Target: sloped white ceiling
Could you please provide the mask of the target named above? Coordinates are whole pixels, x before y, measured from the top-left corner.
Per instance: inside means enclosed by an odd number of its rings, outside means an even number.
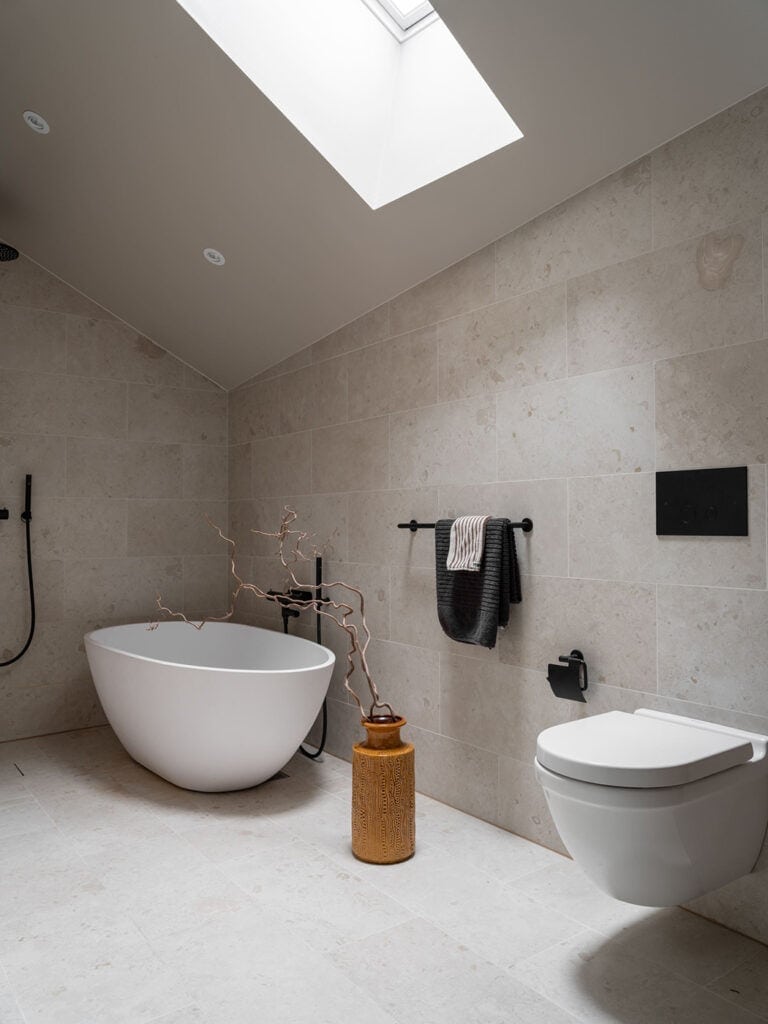
[[[525,134],[525,139],[379,210],[372,211],[173,0],[27,0],[0,6],[0,139],[0,236],[220,383],[231,387],[458,259],[768,83],[768,4],[761,0],[708,3],[691,0],[437,0],[435,7]],[[52,124],[49,136],[34,135],[20,116],[31,107]],[[225,252],[226,266],[213,268],[200,255],[205,245]]]

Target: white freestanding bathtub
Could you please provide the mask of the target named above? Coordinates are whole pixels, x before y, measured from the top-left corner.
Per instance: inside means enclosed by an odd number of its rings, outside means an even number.
[[[208,792],[234,790],[255,786],[276,774],[293,755],[316,718],[328,688],[335,659],[333,652],[301,638],[239,624],[208,622],[199,630],[184,622],[166,622],[151,630],[144,624],[122,625],[96,630],[85,635],[86,652],[98,694],[110,724],[128,753],[138,762],[179,787]]]

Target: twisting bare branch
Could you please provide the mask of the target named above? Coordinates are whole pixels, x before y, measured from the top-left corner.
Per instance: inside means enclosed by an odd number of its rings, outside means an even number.
[[[286,608],[300,610],[313,610],[316,614],[329,618],[346,633],[349,643],[344,685],[365,718],[373,718],[378,709],[386,709],[393,715],[392,706],[382,700],[368,664],[367,651],[372,638],[366,621],[364,595],[359,588],[340,580],[322,583],[322,588],[326,593],[320,593],[321,585],[301,583],[296,574],[296,567],[322,554],[322,550],[312,543],[310,552],[304,551],[304,545],[312,540],[312,535],[305,531],[290,529],[298,518],[297,512],[285,505],[277,532],[250,530],[254,535],[278,541],[276,554],[287,575],[287,591],[292,587],[312,593],[309,599],[296,598],[286,592],[279,601]],[[236,544],[207,515],[206,521],[230,547],[230,571],[235,583],[227,611],[221,616],[208,616],[200,621],[192,621],[182,612],[174,611],[163,604],[159,593],[156,600],[158,610],[165,616],[178,619],[200,630],[208,621],[227,621],[233,617],[239,595],[245,592],[274,603],[277,598],[252,582],[243,581],[236,568]],[[371,703],[367,713],[360,698],[349,682],[359,667],[369,689]],[[345,592],[357,599],[357,608],[342,596]],[[338,599],[327,595],[328,591],[342,590]],[[150,629],[157,628],[158,621],[149,624]],[[357,611],[358,622],[350,621]]]

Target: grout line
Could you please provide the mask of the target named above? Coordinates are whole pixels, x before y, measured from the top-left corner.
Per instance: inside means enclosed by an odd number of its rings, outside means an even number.
[[[572,578],[571,560],[570,551],[570,510],[571,488],[571,480],[566,477],[565,500],[565,516],[566,538],[566,567],[569,578]]]

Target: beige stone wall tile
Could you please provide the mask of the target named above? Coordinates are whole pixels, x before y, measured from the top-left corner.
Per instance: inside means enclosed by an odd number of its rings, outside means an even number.
[[[490,662],[482,662],[460,656],[440,655],[440,733],[500,754],[531,761],[535,755],[535,740],[541,729],[579,717],[576,702],[559,700],[553,696],[544,672]]]
[[[409,734],[418,752],[418,791],[486,821],[495,821],[497,814],[498,788],[498,757],[493,753],[454,739],[414,727]]]
[[[251,445],[245,442],[244,444],[230,445],[228,449],[228,496],[230,501],[251,499],[252,495],[251,486]]]
[[[768,690],[765,685],[765,667],[768,656],[768,594],[764,591],[694,587],[660,586],[659,591],[659,662],[660,692],[681,699],[752,714],[768,716]]]
[[[760,221],[749,221],[671,246],[572,280],[568,284],[568,370],[573,375],[760,339],[763,334],[762,301],[762,262]],[[707,268],[715,268],[712,274],[705,273]]]
[[[416,407],[434,404],[437,400],[437,327],[430,326],[354,352],[347,357],[349,404],[349,419],[353,421]]]
[[[564,381],[530,386],[515,392],[502,392],[497,397],[498,462],[499,478],[509,480],[636,472],[652,469],[654,464],[653,437],[653,367],[643,366],[592,374]]]
[[[307,531],[310,535],[306,545],[307,552],[314,545],[326,560],[348,561],[348,523],[347,494],[325,494],[301,495],[291,500],[291,506],[299,514],[294,528]]]
[[[312,436],[312,490],[317,493],[386,489],[389,485],[389,426],[386,416],[315,430]]]
[[[568,481],[569,535],[569,575],[582,578],[654,582],[656,552],[654,482],[650,472],[609,476],[572,478]]]
[[[18,651],[26,641],[29,625],[29,596],[27,567],[23,534],[21,529],[17,543],[11,550],[5,543],[0,550],[0,585],[2,589],[2,623],[0,627],[0,643]],[[35,606],[36,622],[60,621],[64,616],[63,585],[66,564],[60,559],[47,557],[45,553],[37,554],[33,547],[33,567],[35,591]]]
[[[13,693],[22,701],[26,701],[25,692],[35,690],[40,687],[48,687],[63,700],[66,692],[89,678],[83,638],[84,632],[91,627],[90,623],[74,621],[42,622],[35,635],[35,639],[27,654],[13,665],[0,670],[0,692]],[[23,734],[14,729],[13,724],[0,719],[3,723],[3,733],[10,738]],[[50,712],[54,709],[49,705],[43,712],[47,719],[54,719]],[[45,693],[36,695],[41,704],[45,701]],[[5,649],[0,645],[0,656],[5,657]],[[61,731],[54,726],[53,731]]]
[[[0,303],[0,367],[4,370],[49,373],[62,373],[65,369],[65,351],[64,344],[65,324],[69,318],[61,314],[43,310],[22,308]]]
[[[128,498],[163,498],[182,497],[182,446],[128,441],[122,439],[69,437],[66,441],[66,494],[71,497]]]
[[[392,415],[390,421],[391,483],[394,488],[413,488],[488,481],[495,479],[496,419],[493,398],[480,397],[457,402],[446,403]]]
[[[656,602],[655,587],[647,584],[540,577],[524,577],[522,582],[523,602],[512,609],[509,626],[500,634],[499,655],[501,662],[546,672],[547,664],[577,648],[584,654],[592,681],[649,692],[657,692],[656,659]]]
[[[227,397],[225,393],[206,392],[176,388],[154,387],[133,383],[128,385],[128,436],[135,440],[151,440],[166,443],[204,443],[218,445],[227,444]],[[104,382],[99,382],[99,387],[104,388]]]
[[[392,299],[390,303],[390,328],[392,335],[398,335],[489,304],[494,300],[494,246],[490,245],[466,258]]]
[[[375,343],[389,336],[390,332],[389,321],[389,303],[384,303],[320,340],[311,346],[311,359],[316,363]]]
[[[417,647],[381,640],[373,640],[368,651],[368,663],[383,699],[391,704],[395,713],[404,716],[410,725],[435,732],[439,731],[440,685],[439,657],[436,652]]]
[[[228,393],[229,415],[229,444],[243,443],[280,433],[280,395],[275,383],[260,382]]]
[[[459,643],[446,636],[439,623],[436,604],[435,573],[434,565],[430,568],[398,566],[391,566],[391,639],[400,643],[445,653],[457,653],[469,658],[492,661],[499,659],[499,647],[491,649]]]
[[[766,585],[766,467],[762,465],[748,466],[748,537],[693,536],[664,536],[656,538],[656,580],[660,583],[764,589]]]
[[[22,256],[17,261],[5,263],[0,267],[0,303],[17,305],[107,320],[114,320],[113,315],[29,259]]]
[[[18,435],[0,435],[0,492],[3,496],[2,503],[10,505],[11,501],[16,501],[19,515],[24,502],[25,474],[30,473],[33,477],[33,502],[37,497],[64,495],[66,488],[66,441],[64,437],[22,434]]]
[[[253,497],[266,497],[300,493],[306,490],[311,479],[312,463],[312,431],[307,431],[295,434],[289,434],[256,440],[250,445],[252,470],[251,493]]]
[[[33,434],[62,435],[67,433],[69,412],[64,378],[51,374],[33,374],[0,370],[0,434]]]
[[[105,724],[106,720],[89,674],[85,668],[80,678],[65,682],[31,687],[4,679],[0,680],[0,720],[4,725],[3,734],[9,739],[33,736],[68,730],[88,728]]]
[[[127,403],[126,385],[121,382],[67,377],[64,381],[63,390],[66,403],[66,433],[73,436],[86,437],[126,437],[127,417],[126,413]]]
[[[92,378],[107,378],[126,381],[135,381],[153,385],[184,386],[185,367],[182,362],[125,324],[71,316],[66,318],[66,369],[68,374]]]
[[[349,556],[352,561],[394,565],[399,564],[434,567],[434,536],[431,530],[410,531],[397,529],[397,524],[415,519],[421,522],[435,522],[437,517],[437,490],[433,488],[364,492],[354,492],[349,494]]]
[[[441,401],[452,400],[518,387],[540,381],[560,378],[566,375],[566,296],[564,284],[538,291],[531,292],[443,322],[439,326],[439,395]]]
[[[338,582],[347,584],[360,590],[364,596],[366,621],[372,637],[383,640],[389,639],[390,633],[390,574],[389,567],[384,565],[357,564],[329,559],[324,559],[323,569],[326,595],[336,602],[350,605],[355,610],[347,620],[360,628],[359,600],[355,594],[342,586],[330,586]],[[334,611],[335,616],[341,620],[342,615],[340,611]],[[332,623],[328,623],[329,630],[337,629]]]
[[[182,459],[183,497],[198,500],[222,500],[227,494],[227,448],[223,446],[190,444],[182,446]]]
[[[258,374],[254,379],[258,381],[269,380],[295,370],[308,366],[312,363],[311,346],[309,346],[282,360]]]
[[[768,462],[768,342],[759,342],[718,351],[705,352],[663,361],[656,364],[656,424],[658,469],[680,469],[729,466]]]
[[[768,164],[768,90],[763,90],[694,128],[652,153],[654,243],[658,246],[724,226],[768,211],[768,178],[764,170]]]
[[[207,516],[216,524],[225,524],[227,515],[226,502],[213,500],[200,501],[182,500],[148,500],[132,500],[128,504],[127,527],[127,554],[131,556],[183,555],[193,552],[199,554],[226,554],[226,545],[206,520]]]
[[[44,553],[48,557],[65,559],[95,557],[122,556],[126,554],[126,539],[127,505],[126,501],[95,498],[42,498],[33,502],[33,540],[35,553]]]
[[[345,422],[347,418],[347,364],[344,358],[330,360],[283,375],[270,385],[277,396],[279,429],[274,433],[292,433]]]
[[[568,575],[567,485],[565,480],[528,480],[516,482],[494,483],[440,488],[438,518],[455,518],[461,515],[488,515],[505,517],[517,522],[529,517],[534,524],[533,531],[527,534],[520,530],[515,530],[515,546],[521,573],[560,576]]]
[[[516,834],[564,854],[568,853],[560,838],[549,811],[543,789],[537,781],[532,762],[524,762],[508,757],[501,757],[499,763],[499,797],[498,824]]]
[[[279,526],[279,504],[275,499],[269,502],[245,500],[231,500],[228,505],[229,537],[235,542],[238,565],[243,559],[249,559],[256,551],[257,545],[256,538],[251,534],[251,529],[275,529],[272,523],[276,514]],[[263,505],[272,505],[272,515],[265,515]],[[260,555],[268,552],[259,550]],[[259,523],[264,523],[263,528]]]
[[[186,555],[182,558],[183,576],[183,606],[178,610],[182,610],[188,615],[192,614],[203,616],[224,614],[230,606],[234,582],[230,576],[228,554],[214,555]]]
[[[587,189],[496,242],[497,297],[501,298],[541,288],[580,274],[627,259],[649,250],[651,246],[651,166],[649,157],[645,157]]]
[[[174,610],[183,609],[184,592],[182,560],[176,556],[155,558],[95,558],[73,559],[68,561],[65,585],[65,601],[69,618],[78,621],[95,620],[101,618],[127,621],[156,618],[156,598],[159,593],[164,604]]]

